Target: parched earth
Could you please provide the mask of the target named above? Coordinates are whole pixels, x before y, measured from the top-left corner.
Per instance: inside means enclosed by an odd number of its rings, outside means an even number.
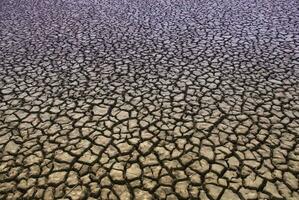
[[[0,5],[0,199],[104,199],[135,199],[139,200],[152,199],[251,200],[256,199],[299,200],[299,4],[297,0],[221,0],[71,0],[1,0]]]

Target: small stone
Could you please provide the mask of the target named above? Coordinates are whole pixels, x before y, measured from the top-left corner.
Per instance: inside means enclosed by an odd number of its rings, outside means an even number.
[[[192,169],[201,173],[206,173],[209,169],[210,165],[209,164],[206,160],[203,159],[199,161],[198,160],[193,163],[190,165],[191,169]]]
[[[52,124],[51,126],[47,131],[47,132],[49,135],[53,135],[57,133],[61,128],[58,124]]]
[[[294,190],[297,190],[298,188],[298,180],[293,174],[289,172],[285,172],[283,175],[283,178],[286,183]]]
[[[7,193],[13,190],[14,190],[15,186],[15,183],[13,182],[3,182],[5,183],[0,183],[0,193]]]
[[[78,174],[76,172],[72,171],[71,171],[68,175],[66,182],[69,186],[74,186],[78,184],[79,183]]]
[[[38,177],[37,184],[37,185],[41,187],[42,186],[43,186],[47,184],[47,180],[46,177],[40,177],[39,179]]]
[[[245,188],[241,188],[240,191],[240,192],[244,198],[244,199],[253,200],[257,199],[258,195],[257,191],[255,190],[250,190]]]
[[[265,191],[270,194],[274,197],[278,199],[282,199],[283,198],[279,193],[276,186],[272,183],[268,181],[264,189],[264,191]]]
[[[212,123],[204,122],[200,122],[196,124],[197,128],[201,130],[206,130],[210,128],[210,127],[214,125]]]
[[[201,183],[201,176],[198,174],[192,174],[194,175],[190,176],[191,182],[197,184]]]
[[[208,86],[209,89],[213,89],[217,88],[217,85],[215,83],[212,83],[208,84]]]
[[[71,198],[73,200],[77,200],[86,199],[87,191],[86,192],[86,187],[84,186],[77,186],[73,188],[67,196]]]
[[[31,123],[36,120],[38,120],[37,115],[38,114],[29,114],[24,120],[23,118],[23,122],[27,122]]]
[[[233,157],[235,156],[231,157],[228,159],[228,163],[230,168],[234,168],[238,167],[240,163],[239,164],[239,160],[235,157]]]
[[[116,146],[120,149],[121,153],[122,152],[126,153],[130,151],[130,150],[134,147],[129,144],[125,142],[126,143],[121,143]]]
[[[54,193],[55,199],[58,199],[64,196],[65,193],[64,192],[65,184],[60,184],[59,186],[55,188],[55,195]]]
[[[235,142],[239,139],[238,138],[235,134],[230,134],[232,135],[228,135],[230,136],[228,137],[231,142]]]
[[[138,189],[136,189],[134,190],[135,198],[135,199],[142,200],[140,199],[145,200],[151,200],[153,199],[151,194],[147,191],[142,190]]]
[[[5,94],[3,95],[8,94],[9,94],[13,92],[13,89],[11,88],[6,88],[1,90],[2,94]]]
[[[48,183],[51,184],[55,185],[59,185],[60,183],[64,182],[65,178],[67,172],[63,172],[65,171],[61,172],[55,172],[49,175]]]
[[[54,106],[52,108],[51,106],[50,112],[55,113],[59,113],[61,110],[58,108],[60,107]]]
[[[100,184],[102,186],[110,186],[111,184],[111,183],[110,179],[106,176],[107,177],[102,178]]]
[[[244,114],[240,114],[242,115],[238,115],[236,116],[237,120],[244,120],[248,119],[248,116]]]
[[[228,189],[227,188],[221,198],[221,200],[229,200],[227,199],[232,200],[239,200],[240,199],[239,196],[232,191]]]
[[[79,126],[77,127],[84,126],[86,124],[90,117],[91,116],[85,116],[81,118],[75,123],[75,126]]]
[[[58,151],[55,156],[55,157],[58,161],[65,162],[69,163],[73,161],[74,157],[72,156],[68,153],[61,150],[62,151]]]
[[[236,130],[236,133],[240,135],[243,135],[247,133],[249,129],[249,128],[243,125],[239,125]]]
[[[116,192],[120,198],[120,200],[128,200],[132,199],[129,190],[126,185],[114,185],[113,187]]]
[[[272,178],[273,178],[276,179],[274,178],[282,179],[282,171],[275,169],[272,174]]]
[[[37,190],[34,197],[37,199],[43,199],[44,189],[37,189]]]
[[[54,121],[61,124],[67,124],[72,122],[70,118],[65,116],[62,116],[58,118]]]
[[[185,93],[181,93],[175,96],[174,97],[174,101],[178,102],[183,100],[185,95],[183,94]]]
[[[129,117],[129,113],[126,111],[120,111],[116,116],[117,119],[120,120],[128,119]]]
[[[111,140],[111,138],[103,136],[99,135],[101,136],[97,136],[96,140],[94,142],[98,145],[104,146],[108,145]]]
[[[263,179],[258,176],[254,176],[256,175],[252,172],[250,175],[245,178],[245,186],[257,188],[259,188],[263,181]]]
[[[149,152],[149,151],[153,144],[151,142],[147,141],[140,143],[139,148],[140,151],[145,154],[148,152]]]
[[[54,196],[54,188],[52,187],[48,187],[45,192],[44,197],[45,200],[54,200],[55,199]]]
[[[202,155],[206,157],[210,160],[213,160],[215,156],[214,149],[213,151],[212,147],[204,146],[202,146],[200,150],[201,155]]]
[[[212,184],[207,184],[206,186],[208,190],[208,193],[214,198],[212,199],[217,199],[221,192],[222,192],[223,188]]]
[[[159,183],[164,185],[168,185],[171,186],[173,182],[173,178],[172,177],[167,175],[168,176],[163,176],[159,179]]]
[[[113,180],[124,180],[122,170],[120,170],[112,169],[110,172],[110,174]]]
[[[7,133],[6,133],[2,135],[0,135],[0,143],[1,145],[6,143],[10,140],[11,134]]]
[[[126,175],[128,179],[132,179],[140,177],[140,176],[142,172],[142,170],[140,168],[139,164],[135,163],[133,164],[132,164],[130,168],[127,169],[126,174]]]
[[[19,145],[17,144],[13,141],[9,141],[6,145],[4,151],[5,152],[11,153],[14,154],[19,150]]]
[[[24,160],[26,167],[28,165],[39,164],[42,160],[42,158],[34,154],[29,156]]]
[[[31,166],[30,167],[30,175],[33,176],[39,176],[41,172],[40,165],[36,164],[35,164]]]
[[[91,182],[90,175],[88,174],[82,177],[81,175],[80,179],[82,184],[86,185],[90,183]]]
[[[98,183],[94,182],[93,182],[89,184],[90,191],[92,196],[96,196],[100,193],[101,189],[100,185]]]
[[[187,198],[189,197],[188,192],[188,182],[186,181],[180,181],[182,182],[178,182],[175,186],[175,189],[176,193],[180,194],[182,197]]]
[[[224,166],[219,164],[212,164],[212,171],[217,172],[215,173],[221,174],[223,172]]]
[[[173,194],[173,190],[170,188],[172,187],[160,186],[159,187],[155,192],[159,197],[161,199],[165,199],[166,197],[167,196],[171,194],[172,192]]]
[[[22,190],[26,190],[29,189],[29,185],[28,185],[26,180],[24,179],[22,179],[18,185],[17,187]]]
[[[105,106],[104,107],[96,106],[96,104],[93,108],[93,111],[95,115],[101,115],[99,116],[105,115],[108,111],[109,107]]]
[[[94,162],[98,157],[95,155],[90,152],[92,151],[88,151],[84,153],[82,157],[81,156],[79,160],[82,162],[87,163],[85,164],[90,164]]]
[[[273,79],[270,79],[269,81],[270,83],[279,85],[283,84],[281,81]]]
[[[76,60],[78,63],[83,63],[84,62],[84,58],[82,57],[77,57]]]

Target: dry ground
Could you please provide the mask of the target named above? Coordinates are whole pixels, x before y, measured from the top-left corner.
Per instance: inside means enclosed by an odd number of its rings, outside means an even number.
[[[299,157],[299,66],[298,1],[246,0],[185,0],[63,0],[50,1],[40,0],[1,0],[0,5],[0,199],[161,199],[213,199],[217,200],[258,199],[279,199],[298,200]]]

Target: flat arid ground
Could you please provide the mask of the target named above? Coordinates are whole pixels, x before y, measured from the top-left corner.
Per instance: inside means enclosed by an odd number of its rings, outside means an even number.
[[[0,3],[0,200],[29,199],[76,199],[101,200],[117,199],[156,200],[194,199],[207,200],[299,200],[299,4],[296,0],[141,0],[3,0]]]

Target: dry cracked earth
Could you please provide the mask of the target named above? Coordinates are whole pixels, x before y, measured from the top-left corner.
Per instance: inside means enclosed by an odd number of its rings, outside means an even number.
[[[55,0],[2,0],[0,4],[0,199],[89,199],[133,199],[142,200],[151,199],[252,200],[256,199],[299,200],[299,19],[299,3],[295,0],[235,0],[186,0]]]

